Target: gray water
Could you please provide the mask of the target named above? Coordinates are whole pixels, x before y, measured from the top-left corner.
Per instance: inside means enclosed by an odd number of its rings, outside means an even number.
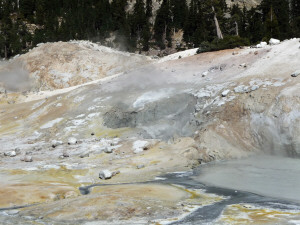
[[[183,186],[190,189],[201,189],[208,193],[212,193],[217,195],[226,197],[223,201],[217,202],[200,208],[182,220],[172,223],[180,225],[209,224],[209,225],[220,224],[216,222],[226,207],[235,204],[252,204],[264,208],[268,208],[284,210],[300,211],[300,159],[283,158],[268,156],[260,156],[245,159],[219,162],[215,162],[203,165],[191,172],[181,174],[179,173],[165,175],[166,180],[149,181],[144,183],[175,184]],[[3,214],[7,209],[0,209],[0,224],[50,224],[71,224],[69,222],[47,220],[43,219],[39,220],[29,217],[25,218],[21,218],[17,216],[8,217]],[[80,188],[81,194],[89,194],[91,190],[94,186],[101,186],[104,184],[97,184]],[[72,224],[84,224],[79,221]]]
[[[208,185],[232,189],[245,191],[279,199],[287,200],[293,202],[300,203],[300,159],[271,156],[258,156],[239,160],[216,162],[201,166],[199,169],[199,174],[193,177],[194,180]]]

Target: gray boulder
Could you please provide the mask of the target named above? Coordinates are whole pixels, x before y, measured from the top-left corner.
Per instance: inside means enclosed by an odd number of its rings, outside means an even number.
[[[63,142],[62,141],[52,140],[51,145],[54,149],[56,147],[63,144]]]
[[[112,177],[112,172],[108,170],[102,170],[99,174],[99,178],[104,180],[109,179]]]
[[[138,164],[137,169],[141,169],[145,167],[142,163],[141,165],[139,165]]]
[[[112,176],[117,176],[115,175],[120,174],[120,171],[119,170],[117,171],[112,172]]]
[[[293,77],[296,77],[300,75],[300,70],[298,70],[296,71],[290,75]]]
[[[33,160],[32,156],[27,155],[24,157],[24,161],[27,162],[32,162]]]
[[[222,97],[225,97],[229,94],[230,90],[226,90],[222,92]]]
[[[84,158],[89,157],[89,153],[82,153],[81,155],[80,153],[80,158]]]

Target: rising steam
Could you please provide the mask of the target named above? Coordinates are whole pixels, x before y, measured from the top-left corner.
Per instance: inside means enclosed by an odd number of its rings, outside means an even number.
[[[0,63],[0,86],[2,86],[9,92],[21,92],[30,90],[32,86],[32,82],[30,78],[29,73],[26,69],[23,63],[16,61],[12,62],[4,61]]]

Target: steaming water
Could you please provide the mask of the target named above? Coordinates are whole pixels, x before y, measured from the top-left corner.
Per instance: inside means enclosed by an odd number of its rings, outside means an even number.
[[[200,169],[200,174],[193,178],[197,181],[210,185],[238,190],[246,191],[262,195],[295,202],[300,203],[300,159],[296,159],[270,156],[262,156],[258,157],[254,157],[238,160],[211,163],[203,166]]]

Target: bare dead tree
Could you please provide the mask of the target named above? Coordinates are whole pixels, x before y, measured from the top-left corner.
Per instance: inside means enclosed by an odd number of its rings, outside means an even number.
[[[216,28],[218,38],[221,39],[223,39],[223,35],[221,30],[219,24],[215,10],[214,6],[212,4],[212,8],[214,15],[214,20]]]

